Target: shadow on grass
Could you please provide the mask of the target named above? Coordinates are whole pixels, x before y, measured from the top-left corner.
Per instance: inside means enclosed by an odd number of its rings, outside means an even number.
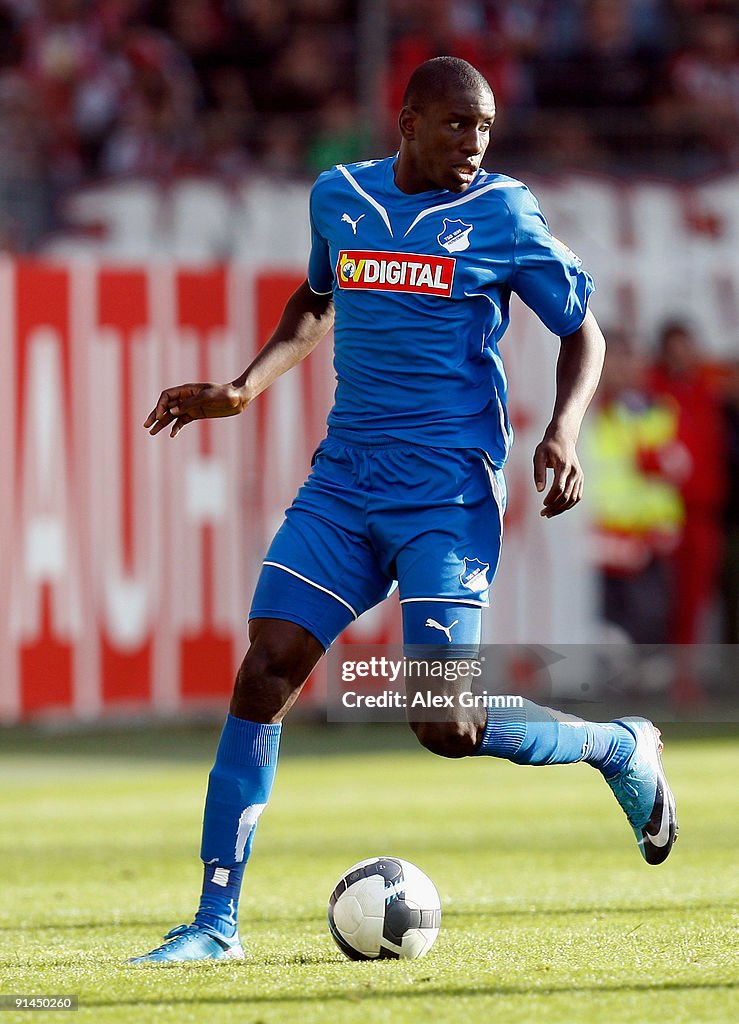
[[[678,910],[683,913],[727,910],[727,904],[719,902],[697,902],[692,904],[688,903],[649,905],[599,905],[581,907],[563,906],[551,906],[543,908],[517,907],[506,907],[482,909],[477,906],[466,909],[443,909],[443,921],[448,925],[456,919],[474,917],[479,919],[514,917],[522,921],[545,917],[564,919],[571,916],[590,916],[602,918],[611,915],[628,915],[633,918],[648,915],[652,917],[674,913]],[[48,922],[33,927],[35,932],[48,930],[62,932],[87,931],[98,929],[146,929],[165,932],[172,928],[172,918],[162,919],[124,919],[116,918],[106,921],[98,916],[94,919],[59,923]],[[250,912],[244,922],[246,929],[250,926],[274,925],[280,922],[289,924],[322,923],[323,917],[316,913],[266,913],[262,915]],[[18,923],[11,925],[0,925],[0,932],[19,932]]]
[[[4,756],[70,758],[104,758],[179,763],[212,763],[221,730],[221,722],[208,721],[181,725],[163,724],[142,724],[83,727],[78,726],[63,730],[29,726],[0,728],[0,762]],[[346,756],[396,752],[427,757],[405,724],[345,724],[290,721],[283,734],[281,755],[286,758]],[[669,723],[662,731],[666,741],[736,739],[737,727],[732,723],[683,723]]]
[[[61,731],[35,727],[20,727],[0,729],[0,760],[5,756],[18,756],[38,758],[103,758],[180,763],[212,762],[221,732],[221,723],[204,722],[184,725],[146,725],[76,728]],[[282,733],[280,756],[286,758],[347,756],[353,754],[380,754],[405,751],[423,753],[417,740],[405,725],[350,725],[308,723],[297,721]]]
[[[660,983],[628,984],[613,984],[574,986],[569,985],[541,987],[500,984],[477,986],[433,986],[420,981],[411,988],[405,987],[390,992],[373,989],[358,991],[338,991],[313,995],[297,994],[252,996],[248,997],[195,995],[188,997],[165,995],[159,998],[103,999],[91,999],[80,1003],[80,1009],[92,1007],[145,1006],[234,1005],[345,1003],[358,1003],[368,1000],[390,1000],[433,997],[458,998],[466,997],[509,996],[547,997],[564,994],[632,993],[731,990],[737,987],[733,982],[702,982],[694,984],[668,981]],[[386,961],[391,964],[397,961]]]
[[[222,725],[221,721],[173,725],[137,724],[129,726],[71,728],[61,731],[38,727],[20,727],[0,729],[0,761],[5,755],[31,757],[108,758],[177,763],[212,762],[219,739]],[[281,748],[281,757],[323,757],[406,751],[422,753],[414,736],[404,724],[349,725],[308,722],[298,720],[284,730]]]

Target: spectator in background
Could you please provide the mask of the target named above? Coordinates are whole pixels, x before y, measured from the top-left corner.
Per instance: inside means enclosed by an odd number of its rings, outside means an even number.
[[[22,61],[23,49],[23,42],[21,29],[22,15],[15,4],[6,0],[0,0],[0,74],[11,68],[17,68]]]
[[[650,385],[655,393],[673,402],[678,414],[678,437],[689,453],[691,469],[680,485],[685,507],[685,525],[680,543],[675,553],[675,584],[673,594],[671,641],[677,644],[692,644],[704,640],[710,603],[716,594],[722,551],[722,516],[725,488],[725,441],[720,403],[706,371],[702,354],[692,331],[683,323],[667,323],[660,332],[656,363],[650,375]]]
[[[24,44],[22,72],[38,96],[49,134],[48,155],[49,176],[56,190],[77,186],[98,173],[160,175],[177,166],[183,159],[183,149],[193,147],[198,96],[196,80],[184,50],[163,33],[154,31],[144,23],[154,5],[142,0],[43,0],[28,4],[22,24]],[[193,38],[185,30],[189,23],[184,15],[176,22],[184,38]]]
[[[388,112],[400,109],[405,85],[412,70],[427,59],[446,54],[453,54],[466,60],[478,68],[491,84],[499,109],[495,132],[500,132],[507,113],[511,108],[526,105],[532,101],[532,91],[526,65],[519,57],[504,32],[496,30],[493,7],[488,21],[487,5],[471,0],[452,4],[444,0],[396,0],[391,6],[391,17],[395,30],[391,48],[390,73],[387,91]]]
[[[22,75],[11,71],[0,72],[0,200],[0,251],[25,252],[31,251],[51,226],[51,211],[49,199],[47,171],[49,134],[47,123],[41,115],[41,107],[38,96]]]
[[[723,642],[731,644],[739,644],[739,359],[732,364],[726,386],[726,394],[724,407],[727,445],[726,450],[726,465],[728,489],[725,511],[726,543],[722,577],[723,617]]]
[[[203,140],[202,164],[204,170],[234,182],[255,165],[250,155],[250,142],[257,118],[245,76],[240,69],[227,63],[210,74],[208,83],[207,108],[201,115]]]
[[[555,116],[537,115],[533,122],[535,145],[528,158],[529,162],[549,174],[564,173],[581,173],[585,169],[594,172],[610,173],[613,166],[608,151],[594,132],[587,116],[577,112],[562,111]]]
[[[233,182],[255,166],[252,154],[253,135],[259,123],[251,80],[269,79],[268,69],[288,37],[287,10],[284,3],[220,2],[216,0],[167,0],[150,20],[159,31],[170,35],[187,58],[197,81],[199,93],[196,109],[199,154],[197,169]]]
[[[325,102],[318,115],[315,129],[308,143],[306,153],[306,163],[309,171],[314,175],[339,163],[348,163],[365,158],[368,154],[370,142],[369,134],[361,122],[356,105],[350,96],[342,93],[335,93]]]
[[[595,559],[601,573],[604,619],[624,632],[635,643],[654,644],[667,642],[671,607],[670,557],[678,544],[683,523],[683,505],[677,482],[689,469],[687,452],[677,440],[677,415],[673,406],[653,397],[646,386],[644,361],[628,339],[616,331],[610,331],[605,365],[585,441],[590,475],[589,496],[594,521]]]
[[[575,41],[578,37],[583,14],[581,2],[568,3],[564,4],[555,0],[500,0],[494,7],[495,30],[504,34],[510,47],[524,57],[537,58],[547,55],[560,57],[572,50]]]
[[[97,169],[99,154],[120,113],[129,79],[129,69],[120,45],[126,28],[139,17],[144,6],[142,0],[41,0],[28,4],[22,27],[24,39],[23,73],[38,95],[49,132],[49,173],[58,188],[77,185]]]
[[[228,24],[223,4],[214,0],[170,0],[165,4],[157,5],[163,9],[164,16],[156,27],[170,36],[176,44],[186,55],[203,89],[207,92],[210,75],[227,62],[227,48]]]
[[[694,14],[683,47],[668,64],[662,96],[657,106],[661,126],[698,146],[706,169],[725,169],[739,165],[739,23],[735,9],[713,6]]]
[[[642,107],[651,95],[653,70],[659,42],[655,39],[650,46],[636,33],[629,6],[620,0],[587,0],[582,10],[581,33],[571,50],[563,55],[554,54],[554,59],[543,67],[543,76],[538,94],[541,103],[546,106],[584,108],[602,107],[610,113]]]
[[[284,47],[278,55],[270,72],[269,100],[264,104],[271,112],[279,114],[301,114],[316,112],[330,95],[337,82],[337,66],[334,60],[326,60],[326,40],[317,29],[310,27],[298,27],[290,36]]]
[[[0,154],[0,251],[23,252],[31,250],[51,226],[47,168],[48,161],[49,131],[37,92],[27,80],[22,71],[24,53],[22,25],[17,5],[0,3]]]
[[[165,36],[149,29],[132,29],[127,35],[123,50],[130,74],[119,123],[108,140],[102,156],[102,169],[107,173],[120,176],[141,176],[162,178],[178,171],[191,169],[197,164],[201,144],[196,117],[200,95],[195,77],[185,55]]]
[[[334,88],[354,90],[356,85],[352,70],[352,20],[344,5],[333,0],[317,0],[314,4],[283,0],[233,0],[235,19],[232,31],[231,60],[246,70],[249,87],[257,111],[276,114],[317,110]]]
[[[86,85],[100,78],[97,117],[108,127],[114,115],[110,110],[110,93],[118,92],[118,66],[106,68],[99,28],[90,4],[85,0],[42,0],[23,23],[24,45],[23,71],[39,97],[42,111],[48,125],[50,172],[57,185],[64,186],[78,184],[84,177],[85,163],[80,127],[76,118],[81,107],[87,113],[87,105],[82,95]],[[117,80],[112,89],[103,78]]]
[[[297,179],[303,174],[305,165],[304,143],[300,133],[296,129],[294,120],[288,116],[276,115],[262,120],[259,136],[259,165],[271,180]]]
[[[270,98],[270,79],[271,69],[285,45],[291,30],[290,8],[287,0],[230,0],[229,6],[232,20],[229,36],[229,63],[243,71],[256,109],[261,111],[269,108]]]
[[[335,33],[338,27],[350,21],[354,4],[353,0],[291,0],[290,8],[292,21],[302,24],[310,24],[316,27],[321,27],[331,33]]]
[[[568,109],[587,113],[589,127],[611,150],[611,159],[622,157],[626,149],[632,161],[635,154],[652,146],[651,134],[644,119],[643,110],[653,96],[660,56],[659,41],[654,39],[649,46],[636,30],[629,5],[620,0],[587,0],[582,13],[581,34],[571,50],[563,54],[547,53],[537,64],[536,97],[542,109]],[[636,125],[642,125],[640,136],[636,134]]]
[[[352,5],[344,0],[270,0],[269,4],[257,0],[232,0],[227,6],[232,21],[228,63],[245,75],[254,113],[250,135],[250,148],[256,160],[272,173],[303,175],[311,158],[305,155],[317,132],[345,134],[345,127],[337,128],[338,112],[333,111],[333,97],[354,97],[356,92],[354,48],[354,13]],[[287,128],[292,138],[279,138]],[[274,165],[274,159],[285,159],[284,165]]]

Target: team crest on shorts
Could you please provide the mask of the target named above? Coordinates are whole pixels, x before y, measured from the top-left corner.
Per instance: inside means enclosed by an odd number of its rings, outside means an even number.
[[[477,559],[464,557],[464,568],[459,577],[461,584],[467,589],[475,593],[479,593],[487,589],[489,585],[487,578],[487,574],[490,568],[489,563],[484,563]]]
[[[444,219],[442,231],[437,237],[437,241],[449,252],[460,252],[468,249],[470,244],[469,237],[470,233],[473,229],[473,225],[467,224],[461,220],[452,220]]]

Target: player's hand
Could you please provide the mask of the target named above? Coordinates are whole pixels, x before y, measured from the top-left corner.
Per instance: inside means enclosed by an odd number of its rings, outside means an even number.
[[[584,475],[577,456],[574,440],[561,433],[547,433],[535,450],[533,462],[534,466],[534,479],[537,491],[544,492],[547,482],[547,470],[553,470],[553,481],[544,499],[540,515],[546,518],[551,518],[568,510],[580,501],[583,493]]]
[[[170,436],[175,437],[185,425],[196,419],[226,417],[236,415],[243,411],[248,403],[241,389],[231,384],[190,383],[164,390],[160,396],[156,406],[149,414],[143,425],[154,436],[172,423]]]

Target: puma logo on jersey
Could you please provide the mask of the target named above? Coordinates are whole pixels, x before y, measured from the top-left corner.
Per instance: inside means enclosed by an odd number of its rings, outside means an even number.
[[[459,620],[456,620],[447,627],[442,625],[432,618],[427,618],[425,625],[430,628],[436,629],[444,633],[451,644],[452,641],[451,630],[457,625]]]
[[[341,222],[350,224],[352,226],[353,234],[356,235],[357,231],[357,226],[359,222],[366,214],[361,214],[356,220],[352,220],[352,219],[347,213],[343,213],[341,218]]]
[[[456,261],[451,257],[404,253],[355,250],[340,250],[335,268],[337,282],[340,288],[413,293],[451,297]]]

